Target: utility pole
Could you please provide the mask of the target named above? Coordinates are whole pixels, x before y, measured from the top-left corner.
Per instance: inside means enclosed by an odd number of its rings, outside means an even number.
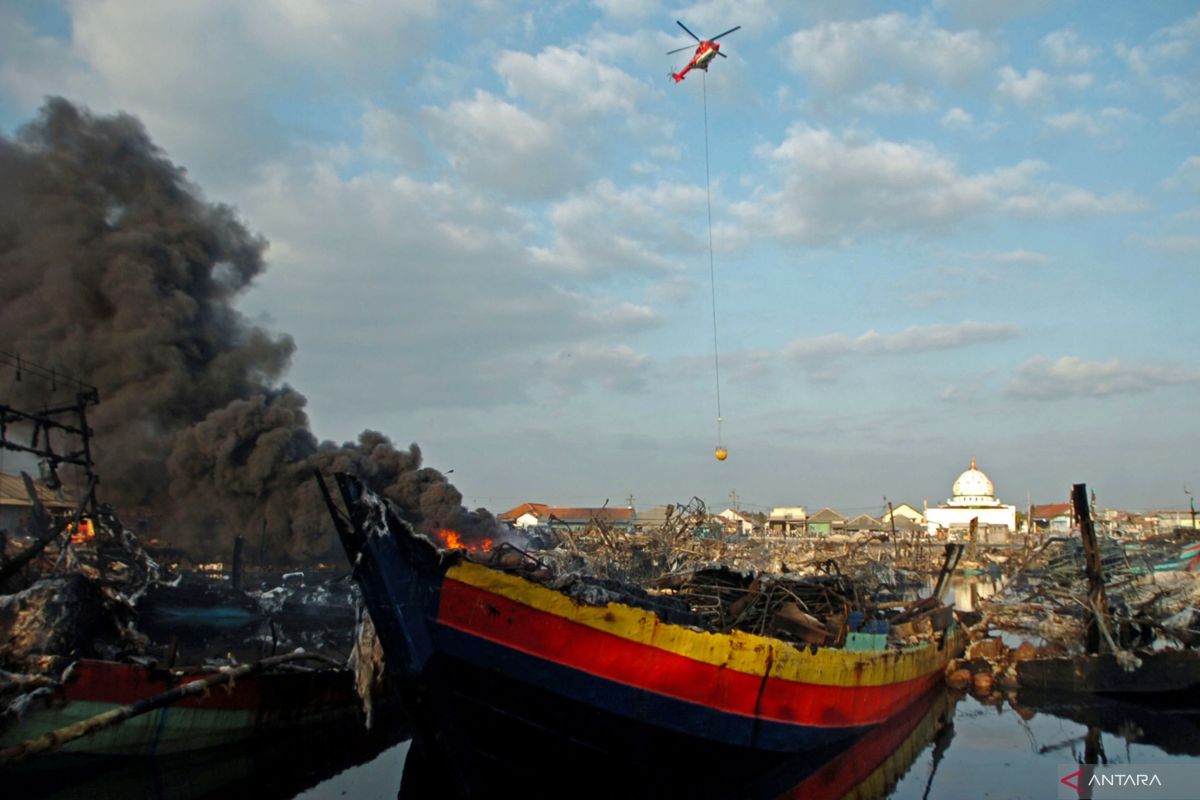
[[[1073,484],[1072,501],[1079,524],[1085,559],[1085,573],[1087,578],[1090,609],[1093,613],[1093,618],[1088,622],[1086,648],[1088,653],[1095,654],[1101,652],[1102,638],[1111,641],[1111,636],[1108,630],[1109,609],[1105,588],[1100,547],[1096,539],[1092,523],[1085,484]]]
[[[738,503],[738,496],[736,490],[732,490],[730,493],[731,502],[732,502],[734,511],[740,513],[740,509]]]
[[[898,561],[900,557],[900,552],[899,541],[897,540],[895,528],[893,508],[892,504],[885,495],[883,499],[887,507],[893,545],[896,560]]]

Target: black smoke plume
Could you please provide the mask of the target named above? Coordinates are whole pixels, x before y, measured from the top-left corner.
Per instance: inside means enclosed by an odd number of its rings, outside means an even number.
[[[139,121],[129,115],[97,116],[55,97],[12,139],[0,138],[0,348],[99,387],[101,403],[90,412],[101,497],[121,510],[149,509],[161,534],[204,555],[228,553],[235,534],[257,543],[262,535],[273,555],[304,561],[332,554],[336,547],[327,514],[310,477],[314,467],[352,471],[397,504],[418,529],[454,528],[465,536],[494,534],[496,523],[487,512],[466,512],[460,495],[437,470],[422,467],[419,447],[396,448],[388,437],[370,430],[344,446],[318,441],[309,428],[303,395],[279,382],[295,349],[292,339],[252,324],[233,307],[236,299],[265,268],[266,241],[248,230],[229,206],[207,202],[185,173],[156,147]],[[10,404],[42,405],[44,387],[10,380],[3,383]]]

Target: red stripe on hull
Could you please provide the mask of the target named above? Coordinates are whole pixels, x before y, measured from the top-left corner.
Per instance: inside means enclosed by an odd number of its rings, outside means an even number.
[[[816,727],[855,727],[882,723],[939,680],[939,670],[910,681],[878,686],[830,686],[769,679],[760,696],[761,677],[705,663],[605,632],[448,578],[442,585],[438,622],[475,636],[612,681],[734,714],[762,719]]]
[[[171,690],[179,685],[202,678],[208,675],[189,675],[178,677],[170,677],[138,665],[110,662],[80,661],[63,689],[67,700],[81,700],[124,705]],[[261,702],[258,683],[252,678],[247,678],[227,687],[213,688],[204,696],[186,698],[172,705],[184,707],[230,710],[256,710]]]

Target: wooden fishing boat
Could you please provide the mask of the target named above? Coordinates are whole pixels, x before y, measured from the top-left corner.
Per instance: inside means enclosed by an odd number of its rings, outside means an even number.
[[[1200,687],[1200,650],[1195,649],[1154,651],[1140,648],[1127,654],[1136,666],[1122,663],[1114,653],[1080,654],[1036,659],[1017,663],[1017,677],[1021,688],[1051,692],[1111,694],[1132,697],[1150,697],[1156,695],[1177,695],[1190,698]]]
[[[737,630],[717,631],[675,621],[652,602],[591,602],[565,594],[525,575],[471,561],[463,551],[442,550],[403,521],[390,504],[372,493],[351,475],[336,475],[347,518],[320,482],[392,670],[401,670],[408,686],[409,711],[417,731],[446,740],[448,731],[467,730],[475,743],[439,742],[467,759],[482,739],[517,736],[550,743],[567,738],[599,752],[658,762],[676,752],[694,763],[710,754],[726,759],[735,754],[788,754],[831,750],[890,720],[942,680],[945,664],[962,650],[963,637],[948,614],[916,645],[888,644],[886,635],[865,635],[842,647],[806,645]]]
[[[341,725],[361,727],[362,710],[351,670],[326,668],[312,670],[257,673],[130,719],[63,745],[63,754],[107,756],[152,756],[195,751],[266,737],[283,737]],[[31,699],[25,710],[0,728],[0,751],[105,713],[159,695],[189,681],[200,679],[211,673],[164,670],[128,663],[83,659],[71,666],[60,685]]]

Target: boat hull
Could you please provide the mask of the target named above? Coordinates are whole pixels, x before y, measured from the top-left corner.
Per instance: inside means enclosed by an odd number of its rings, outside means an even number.
[[[631,732],[696,752],[725,747],[736,753],[778,754],[816,752],[847,742],[893,717],[941,680],[946,663],[961,651],[964,636],[953,625],[919,645],[860,651],[830,647],[809,647],[741,631],[717,632],[666,622],[655,610],[621,602],[586,602],[523,576],[472,562],[461,552],[441,552],[350,476],[337,476],[350,519],[331,509],[389,662],[406,676],[419,731],[424,718],[436,731],[454,727],[444,717],[461,703],[562,736],[594,735],[597,749],[624,749]]]
[[[69,743],[61,749],[65,753],[113,756],[147,756],[195,751],[265,737],[291,735],[333,725],[358,725],[362,714],[350,671],[319,670],[305,672],[267,673],[241,679],[230,686],[214,688],[206,695],[188,698]],[[180,676],[134,664],[89,660],[78,661],[60,690],[34,699],[22,715],[0,731],[0,747],[12,746],[60,728],[171,689],[177,684],[203,675]]]
[[[853,652],[836,648],[809,648],[742,632],[714,633],[661,623],[653,612],[616,603],[599,606],[584,605],[542,585],[465,561],[446,571],[432,628],[435,651],[528,685],[550,687],[555,696],[608,710],[629,722],[648,724],[681,735],[733,747],[786,753],[820,749],[853,739],[897,713],[941,680],[948,650],[933,645],[869,652]]]
[[[1141,666],[1127,672],[1112,654],[1082,655],[1037,659],[1018,663],[1017,676],[1021,688],[1041,691],[1145,696],[1174,694],[1188,696],[1200,688],[1200,650],[1182,650],[1157,652],[1135,651]]]

